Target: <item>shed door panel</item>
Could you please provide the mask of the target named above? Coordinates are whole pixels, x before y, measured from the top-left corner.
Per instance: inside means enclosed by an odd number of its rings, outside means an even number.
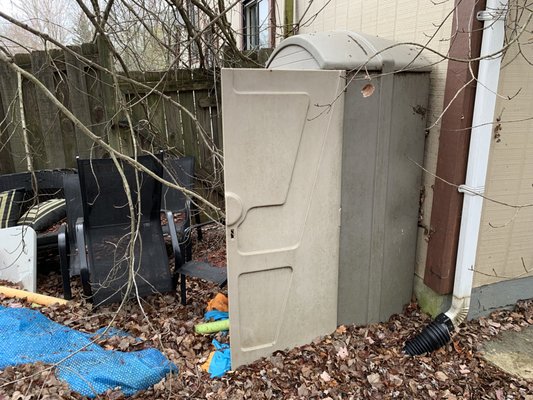
[[[330,333],[335,329],[337,316],[338,257],[341,151],[344,71],[229,70],[222,71],[223,118],[227,230],[228,286],[230,305],[232,368],[251,362],[274,351],[308,343],[318,336]]]

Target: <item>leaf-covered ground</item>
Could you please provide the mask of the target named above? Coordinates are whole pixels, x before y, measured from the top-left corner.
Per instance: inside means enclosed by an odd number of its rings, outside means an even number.
[[[154,296],[137,303],[132,301],[117,313],[116,306],[103,307],[95,311],[81,298],[78,280],[72,279],[74,291],[77,300],[66,306],[41,307],[41,311],[53,320],[82,331],[93,332],[109,323],[116,314],[113,326],[124,330],[141,339],[111,338],[100,342],[105,348],[129,351],[147,347],[159,347],[179,368],[179,373],[168,377],[155,386],[132,397],[136,399],[428,399],[533,399],[533,382],[511,376],[488,364],[480,355],[482,342],[507,330],[519,330],[533,324],[533,301],[521,301],[514,310],[493,313],[490,317],[472,321],[462,325],[448,346],[430,355],[414,357],[405,356],[402,351],[405,340],[418,333],[431,320],[414,305],[408,305],[403,314],[392,316],[388,322],[366,326],[341,326],[329,335],[299,348],[283,351],[232,372],[220,379],[212,379],[199,369],[212,349],[210,336],[201,336],[194,333],[194,324],[201,322],[207,301],[218,292],[217,286],[189,279],[189,305],[181,306],[177,295]],[[0,374],[0,400],[15,399],[83,399],[54,377],[53,367],[36,364],[4,369]],[[195,259],[206,259],[220,266],[225,260],[223,230],[218,229],[204,229],[205,241],[195,245]],[[58,296],[62,293],[59,274],[53,272],[39,277],[39,292]],[[13,307],[32,305],[13,299],[0,297],[0,304]],[[107,399],[123,399],[121,391],[112,391],[98,398]],[[227,337],[216,335],[220,341],[228,341]]]

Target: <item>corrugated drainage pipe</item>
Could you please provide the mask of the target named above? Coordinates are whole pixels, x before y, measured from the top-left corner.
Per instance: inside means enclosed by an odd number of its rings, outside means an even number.
[[[492,126],[496,101],[505,29],[505,21],[508,0],[487,0],[486,10],[478,13],[477,18],[484,21],[484,25],[479,66],[468,160],[466,182],[458,188],[464,195],[452,304],[448,311],[439,315],[418,335],[406,343],[403,351],[412,356],[434,351],[449,342],[453,331],[467,316],[469,310],[482,209],[484,188],[486,178],[490,146],[492,137]]]

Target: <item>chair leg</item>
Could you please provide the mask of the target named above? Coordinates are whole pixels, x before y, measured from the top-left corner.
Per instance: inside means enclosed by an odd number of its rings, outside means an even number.
[[[198,225],[196,229],[197,231],[197,236],[198,242],[202,242],[203,240],[203,236],[201,224],[201,216],[199,211],[197,205],[193,203],[194,210],[195,214],[195,221],[196,225]]]
[[[81,278],[83,294],[90,300],[92,299],[92,290],[89,279],[90,279],[89,271],[85,268],[82,268],[80,272],[80,278]]]
[[[60,266],[61,272],[64,297],[67,301],[72,299],[72,294],[70,284],[70,275],[68,255],[69,253],[69,244],[65,225],[62,225],[58,233],[58,247],[60,259]]]
[[[189,237],[186,241],[185,246],[185,261],[191,261],[192,259],[192,240],[190,236]]]
[[[187,254],[182,253],[176,231],[174,223],[172,214],[170,211],[166,211],[167,221],[168,219],[169,229],[174,255],[175,266],[174,273],[172,279],[173,287],[175,288],[177,284],[177,279],[179,275],[180,287],[180,294],[182,306],[186,304],[186,294],[185,275],[179,274],[179,270],[184,262],[183,258]]]
[[[181,303],[182,305],[186,305],[186,276],[182,274],[180,274],[180,280],[181,298]]]

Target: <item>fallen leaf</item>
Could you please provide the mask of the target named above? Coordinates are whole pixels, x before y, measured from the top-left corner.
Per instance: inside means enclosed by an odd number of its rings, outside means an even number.
[[[443,394],[442,397],[443,398],[447,400],[457,400],[457,396],[452,393],[447,389]]]
[[[298,389],[298,396],[307,398],[309,395],[309,391],[305,385],[305,384],[302,383]]]
[[[501,324],[497,322],[494,322],[493,320],[489,320],[487,321],[490,326],[497,328],[501,327]]]
[[[464,375],[465,374],[469,374],[471,371],[468,369],[467,369],[466,365],[462,364],[461,366],[460,364],[460,368],[459,372]]]
[[[324,381],[326,382],[330,382],[331,380],[331,376],[325,371],[323,371],[321,375],[320,373],[320,378]]]
[[[390,375],[389,376],[389,380],[394,386],[398,387],[402,385],[403,383],[403,381],[399,376],[392,374]]]
[[[12,400],[23,400],[25,396],[20,392],[19,391],[15,391],[12,396],[11,399]]]
[[[349,355],[348,351],[346,347],[342,347],[338,350],[337,355],[338,357],[342,359],[345,359]]]
[[[443,382],[447,380],[448,378],[448,377],[445,373],[441,371],[437,371],[435,374],[435,376],[438,380]]]
[[[455,351],[459,354],[461,354],[463,351],[457,340],[453,340],[452,343]]]
[[[345,325],[341,325],[336,329],[336,333],[341,334],[347,333],[346,332],[347,329]]]
[[[303,366],[301,370],[301,374],[306,378],[310,378],[311,377],[312,369],[308,366]]]
[[[365,98],[370,96],[374,93],[375,89],[374,85],[369,83],[368,82],[361,90],[361,91],[362,94]]]
[[[367,381],[373,386],[381,383],[381,378],[379,373],[372,373],[374,374],[367,375]]]
[[[128,349],[130,345],[130,343],[128,339],[122,339],[119,344],[118,346],[121,351],[124,351]]]

